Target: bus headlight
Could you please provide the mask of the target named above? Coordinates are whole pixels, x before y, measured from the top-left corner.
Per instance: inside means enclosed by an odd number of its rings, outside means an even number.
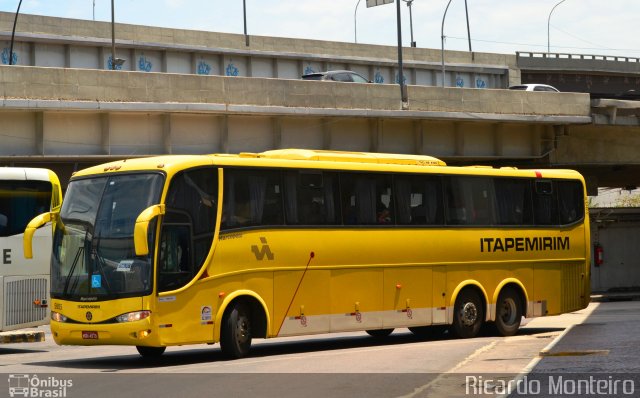
[[[146,318],[150,316],[151,312],[152,311],[145,310],[143,311],[137,311],[123,314],[115,317],[116,322],[121,323],[138,321]]]
[[[68,318],[60,313],[52,311],[50,315],[52,320],[58,322],[67,322]]]

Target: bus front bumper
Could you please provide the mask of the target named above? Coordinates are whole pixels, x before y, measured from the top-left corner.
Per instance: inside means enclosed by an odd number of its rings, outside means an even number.
[[[95,324],[88,324],[60,322],[51,320],[50,326],[53,337],[56,343],[60,345],[123,345],[146,346],[159,346],[159,337],[156,329],[152,324],[150,317],[139,321],[123,323]]]

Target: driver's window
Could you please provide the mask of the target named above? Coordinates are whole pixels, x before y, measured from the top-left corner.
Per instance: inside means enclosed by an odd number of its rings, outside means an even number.
[[[202,267],[211,248],[215,230],[218,186],[217,169],[209,167],[189,170],[176,175],[171,181],[165,202],[166,206],[166,211],[162,224],[159,244],[158,263],[158,291],[166,291],[178,289],[191,281]]]

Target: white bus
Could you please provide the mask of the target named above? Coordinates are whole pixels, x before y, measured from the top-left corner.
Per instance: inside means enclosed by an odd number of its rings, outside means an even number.
[[[33,235],[33,259],[26,259],[23,255],[23,239],[26,226],[37,214],[60,208],[62,197],[59,179],[54,172],[46,169],[3,167],[0,171],[0,332],[32,327],[47,324],[49,320],[49,275],[52,239],[52,229],[50,225],[37,229]]]

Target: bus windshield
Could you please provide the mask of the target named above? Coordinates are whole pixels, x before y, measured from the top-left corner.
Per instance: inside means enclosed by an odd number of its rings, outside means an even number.
[[[133,235],[136,218],[144,209],[159,202],[163,181],[163,175],[155,173],[104,176],[71,181],[69,185],[54,234],[51,276],[51,296],[55,298],[77,299],[83,301],[93,301],[136,296],[150,293],[152,288],[152,266],[153,252],[146,256],[135,256]],[[149,240],[153,241],[156,229],[154,220],[149,226]]]
[[[28,222],[37,215],[49,210],[51,205],[52,185],[50,181],[28,180],[0,180],[0,237],[5,237],[23,233]]]

